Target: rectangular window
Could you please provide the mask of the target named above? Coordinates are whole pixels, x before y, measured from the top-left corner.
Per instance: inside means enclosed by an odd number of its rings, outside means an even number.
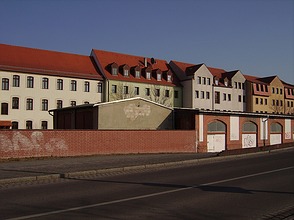
[[[13,85],[11,86],[15,87],[19,87],[20,85],[20,76],[18,75],[13,75]]]
[[[280,90],[280,94],[283,94],[283,90],[281,88]]]
[[[160,95],[160,89],[155,89],[155,96],[159,97]]]
[[[204,99],[205,98],[205,94],[204,91],[201,91],[201,99]]]
[[[272,105],[275,106],[275,100],[272,100]]]
[[[198,84],[201,84],[201,77],[198,76],[197,78],[198,80]]]
[[[242,96],[240,94],[238,97],[238,101],[241,102],[242,102]]]
[[[206,99],[210,99],[210,92],[206,92]]]
[[[198,100],[199,96],[199,91],[197,89],[195,92],[195,98],[197,98]]]
[[[283,106],[283,102],[284,101],[280,100],[280,106]]]
[[[226,101],[226,93],[223,93],[223,100]]]
[[[146,88],[145,90],[145,94],[146,96],[150,96],[150,88]]]
[[[113,66],[112,71],[112,75],[118,75],[117,68],[114,68]]]
[[[19,109],[19,98],[17,97],[13,97],[12,100],[12,109]]]
[[[71,91],[77,91],[77,81],[75,80],[71,80]]]
[[[157,81],[161,81],[161,74],[157,74]]]
[[[98,93],[102,93],[102,83],[98,83],[97,86],[97,91]]]
[[[117,93],[117,85],[112,85],[112,93]]]
[[[124,76],[127,77],[129,76],[129,70],[128,69],[124,69]]]
[[[167,81],[170,82],[172,81],[172,76],[171,75],[167,75]]]
[[[33,99],[28,98],[26,101],[26,110],[33,110]]]
[[[48,122],[46,121],[42,121],[41,124],[41,129],[47,129],[48,127]]]
[[[265,105],[267,105],[267,99],[265,97]]]
[[[260,98],[260,104],[263,105],[263,98]]]
[[[72,106],[76,106],[76,101],[71,101],[70,105]]]
[[[146,72],[146,79],[149,79],[147,80],[151,79],[151,73],[150,72]]]
[[[290,107],[290,101],[287,101],[287,107]]]
[[[256,90],[259,91],[260,89],[259,90],[260,85],[258,84],[256,84]]]
[[[57,90],[63,90],[63,80],[61,79],[57,79]]]
[[[42,89],[48,89],[49,87],[49,79],[47,78],[42,78]]]
[[[241,89],[242,89],[242,85],[241,82],[238,82],[238,88]]]
[[[265,86],[265,91],[268,92],[268,86]]]
[[[135,87],[135,95],[139,95],[139,87]]]
[[[26,129],[32,129],[33,128],[32,125],[32,121],[26,121]]]
[[[57,100],[57,109],[58,109],[62,108],[63,104],[63,101],[61,100]]]
[[[46,99],[42,99],[42,111],[48,111],[48,100]]]
[[[2,90],[9,90],[9,79],[7,78],[3,78],[2,81]]]
[[[260,103],[258,102],[258,98],[255,98],[255,104],[256,104]]]
[[[279,94],[279,90],[280,89],[276,88],[276,94]]]
[[[204,76],[202,79],[203,85],[206,85],[206,78]]]
[[[90,83],[87,81],[85,81],[84,86],[84,91],[86,92],[90,92]]]
[[[178,91],[174,91],[174,97],[177,98],[178,98]]]
[[[27,79],[27,88],[34,88],[34,77],[30,76],[28,76]]]
[[[211,79],[209,78],[207,78],[207,84],[210,85],[211,83]]]
[[[275,88],[272,88],[272,92],[274,95],[275,91]]]
[[[12,129],[18,129],[18,122],[17,121],[13,121],[12,124]]]
[[[237,82],[234,83],[236,90],[237,88]]]
[[[169,97],[170,95],[170,91],[169,90],[165,90],[165,97]]]
[[[276,106],[279,106],[279,100],[276,100]]]
[[[8,115],[8,103],[1,103],[1,115]]]
[[[128,86],[123,86],[123,93],[125,94],[129,94],[129,90]]]
[[[231,101],[231,94],[228,94],[228,101]]]
[[[261,91],[264,92],[264,85],[261,85]]]
[[[216,104],[220,104],[220,92],[215,92],[215,102]]]
[[[140,71],[136,70],[135,72],[135,76],[136,78],[140,78]]]

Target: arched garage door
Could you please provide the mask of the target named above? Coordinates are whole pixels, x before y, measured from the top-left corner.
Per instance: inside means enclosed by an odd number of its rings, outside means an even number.
[[[207,144],[207,151],[210,152],[219,152],[225,150],[226,140],[226,124],[220,121],[215,121],[208,124]]]
[[[246,148],[255,147],[257,146],[257,125],[252,122],[247,122],[243,124],[242,129],[242,148]]]
[[[270,145],[281,144],[282,142],[282,126],[278,123],[272,123],[270,127]]]

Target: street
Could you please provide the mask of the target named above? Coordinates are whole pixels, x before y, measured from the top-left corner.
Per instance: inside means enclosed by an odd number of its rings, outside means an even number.
[[[294,203],[294,149],[287,150],[231,159],[225,161],[204,163],[166,168],[159,168],[136,171],[131,171],[113,175],[73,178],[50,183],[34,184],[25,184],[15,187],[0,188],[0,219],[128,219],[269,219],[276,215],[293,215],[288,219],[293,219]]]

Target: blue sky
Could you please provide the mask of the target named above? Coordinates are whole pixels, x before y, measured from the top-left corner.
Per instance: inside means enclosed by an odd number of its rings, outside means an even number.
[[[266,76],[277,75],[284,81],[294,84],[294,0],[25,0],[0,0],[0,43],[29,47],[73,53],[86,55],[90,54],[92,48],[118,52],[161,59],[182,61],[195,64],[204,63],[209,66],[229,70],[239,69],[244,74],[259,76]]]

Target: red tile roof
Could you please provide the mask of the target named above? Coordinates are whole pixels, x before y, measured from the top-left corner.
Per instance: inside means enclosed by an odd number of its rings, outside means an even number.
[[[14,71],[30,73],[42,74],[60,76],[67,77],[71,77],[91,79],[103,79],[101,75],[96,69],[94,64],[89,56],[65,53],[45,50],[37,49],[15,46],[0,44],[0,69]]]
[[[138,66],[142,69],[146,68],[144,64],[145,64],[144,57],[125,54],[100,50],[92,49],[92,55],[98,63],[98,66],[100,66],[102,73],[107,79],[114,80],[144,83],[161,85],[170,86],[180,86],[179,80],[177,78],[175,74],[173,74],[171,70],[167,61],[163,60],[151,58],[146,58],[148,66],[151,67],[152,71],[153,72],[158,69],[163,73],[163,77],[162,77],[161,81],[157,81],[153,74],[150,80],[145,78],[143,71],[141,71],[141,78],[136,78],[131,72],[128,77],[125,77],[121,71],[121,67],[127,64],[131,69]],[[112,75],[110,65],[114,63],[118,64],[119,70],[118,75]],[[168,82],[164,76],[168,70],[172,73],[172,82]],[[154,62],[150,59],[154,59]]]

